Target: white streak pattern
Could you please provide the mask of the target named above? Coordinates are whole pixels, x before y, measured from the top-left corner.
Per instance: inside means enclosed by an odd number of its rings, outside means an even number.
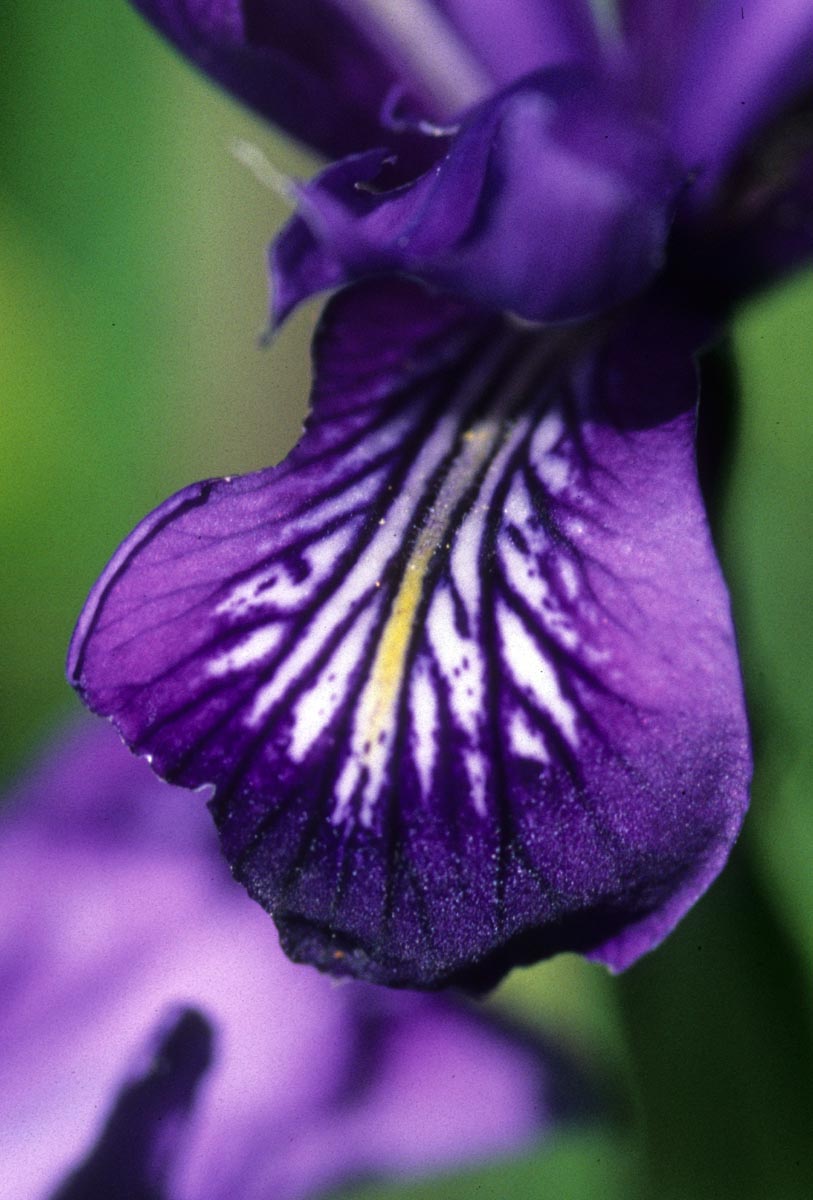
[[[250,615],[261,624],[241,643],[208,661],[208,674],[218,677],[256,667],[278,653],[245,710],[244,725],[259,732],[271,718],[285,733],[288,759],[299,764],[337,747],[331,731],[337,720],[349,721],[349,747],[339,748],[331,821],[337,825],[371,827],[394,779],[396,751],[410,759],[419,796],[429,804],[440,760],[453,752],[467,779],[470,807],[484,819],[489,813],[492,769],[485,726],[496,697],[488,693],[489,655],[498,655],[500,673],[523,698],[525,707],[503,700],[505,750],[547,769],[552,759],[546,728],[574,748],[579,738],[577,711],[562,689],[561,665],[546,654],[547,640],[569,652],[581,642],[567,610],[580,588],[578,569],[560,546],[556,551],[516,463],[529,465],[545,494],[558,497],[568,488],[570,463],[562,450],[564,423],[550,410],[536,426],[527,411],[518,419],[509,414],[540,365],[533,359],[516,364],[485,412],[471,421],[468,414],[483,386],[483,361],[445,409],[356,559],[333,581],[337,560],[350,554],[363,532],[364,517],[346,515],[359,507],[340,491],[329,502],[339,526],[326,533],[314,514],[327,508],[318,501],[291,533],[298,536],[302,523],[313,529],[315,539],[300,552],[307,571],[291,574],[280,559],[235,586],[216,610],[230,620]],[[391,489],[385,468],[346,490],[366,495],[369,510]],[[522,597],[539,628],[535,636],[508,602],[511,592]],[[491,645],[482,620],[486,604],[493,610],[499,645]],[[501,349],[486,357],[486,381],[497,370]],[[305,615],[302,635],[290,637],[295,617]],[[490,566],[483,568],[487,539],[494,539]],[[432,479],[440,479],[434,501],[426,501]],[[464,500],[468,507],[459,523],[455,514]],[[392,423],[379,433],[389,443]]]

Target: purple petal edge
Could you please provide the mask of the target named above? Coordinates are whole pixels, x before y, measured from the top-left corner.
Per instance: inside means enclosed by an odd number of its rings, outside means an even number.
[[[329,971],[400,986],[491,985],[512,966],[570,948],[592,954],[620,969],[662,939],[715,875],[736,837],[747,801],[751,757],[728,601],[708,534],[694,463],[695,372],[678,312],[661,313],[654,297],[612,331],[575,331],[562,338],[521,332],[403,282],[353,288],[331,302],[318,339],[314,410],[304,440],[281,466],[240,479],[187,489],[152,516],[124,546],[94,592],[71,651],[71,678],[93,709],[112,716],[128,741],[162,774],[191,788],[214,782],[213,813],[233,872],[276,919],[287,953]]]

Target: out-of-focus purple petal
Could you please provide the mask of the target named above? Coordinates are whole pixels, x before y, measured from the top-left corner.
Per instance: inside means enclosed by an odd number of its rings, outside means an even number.
[[[675,149],[686,166],[698,175],[688,199],[699,209],[714,199],[726,173],[744,150],[746,142],[788,105],[813,91],[813,4],[807,0],[710,0],[694,24],[691,42],[685,55],[671,105]]]
[[[679,78],[684,58],[699,16],[707,5],[708,0],[618,0],[619,16],[625,44],[633,59],[631,73],[641,98],[655,111],[660,111],[668,100],[674,81]]]
[[[695,376],[679,314],[661,315],[654,297],[614,335],[581,329],[570,335],[525,333],[403,281],[342,292],[329,309],[318,344],[314,411],[305,438],[281,466],[243,478],[196,485],[165,503],[126,541],[93,591],[71,645],[69,674],[90,707],[112,716],[130,744],[153,757],[156,771],[188,786],[216,783],[212,808],[232,870],[276,918],[288,953],[333,972],[398,984],[489,983],[514,964],[570,947],[623,967],[662,938],[721,868],[743,816],[749,770],[748,740],[730,615],[697,487],[693,447]]]
[[[656,58],[659,69],[666,66],[670,48],[678,54],[689,39],[699,16],[710,0],[616,0],[623,34],[641,48],[641,53]]]
[[[194,1010],[189,1009],[172,1018],[169,1028],[161,1032],[149,1054],[149,1060],[145,1068],[122,1087],[96,1144],[84,1161],[57,1190],[53,1200],[99,1200],[103,1197],[114,1197],[118,1200],[163,1200],[168,1177],[184,1148],[184,1136],[199,1086],[211,1063],[212,1030],[208,1023]]]
[[[218,1069],[206,1080],[205,1101],[190,1131],[189,1160],[205,1179],[236,1178],[245,1149],[236,1136],[263,1112],[270,1122],[281,1111],[309,1113],[329,1093],[343,1067],[344,1014],[329,993],[318,991],[276,951],[267,922],[227,877],[205,825],[196,820],[196,799],[161,785],[125,754],[111,730],[99,727],[68,743],[30,784],[22,788],[3,827],[0,863],[0,957],[4,1004],[0,1035],[0,1153],[21,1200],[37,1200],[81,1158],[109,1101],[117,1092],[131,1056],[150,1040],[169,1007],[193,1004],[214,1026],[218,1052]],[[323,1039],[318,1072],[303,1070],[315,1039]],[[72,835],[60,801],[67,792],[68,809],[78,814],[79,826]]]
[[[502,1039],[488,1018],[437,997],[417,997],[375,989],[365,1021],[358,1026],[359,1066],[348,1078],[343,1118],[302,1131],[291,1140],[273,1173],[277,1185],[293,1177],[308,1183],[301,1185],[301,1196],[319,1194],[341,1179],[354,1175],[414,1174],[457,1166],[500,1151],[532,1112],[544,1126],[569,1115],[567,1096],[558,1089],[553,1058],[546,1062],[548,1089],[544,1096],[530,1082],[526,1093],[516,1086],[527,1070],[527,1047],[516,1041],[516,1031],[506,1027]],[[565,1089],[574,1085],[573,1064],[564,1059],[563,1074]],[[585,1116],[578,1106],[571,1116]],[[580,1093],[583,1106],[586,1093],[582,1083]],[[256,1200],[267,1195],[258,1188]]]
[[[439,0],[439,5],[487,66],[496,84],[504,85],[527,73],[552,65],[571,62],[598,63],[600,51],[589,0],[504,0],[497,4],[490,0]]]
[[[384,155],[369,154],[337,164],[301,190],[301,213],[282,234],[272,254],[276,322],[315,289],[371,273],[402,271],[494,309],[508,310],[532,321],[566,321],[610,308],[645,288],[663,264],[665,247],[677,198],[684,180],[657,126],[640,118],[596,81],[579,72],[557,69],[527,79],[472,112],[440,161],[412,185],[379,194],[374,189]]]
[[[96,1200],[100,1196],[154,1200],[304,1200],[324,1187],[373,1172],[396,1176],[472,1161],[528,1146],[565,1113],[543,1044],[517,1034],[460,1004],[353,985],[340,988],[284,959],[269,919],[230,878],[199,799],[156,781],[145,765],[128,754],[109,727],[97,723],[67,738],[9,800],[0,828],[0,937],[0,1163],[16,1200],[42,1200],[64,1184],[59,1200]],[[463,1081],[470,1090],[466,1103],[450,1108]],[[210,1034],[214,1039],[214,1062],[208,1063]]]

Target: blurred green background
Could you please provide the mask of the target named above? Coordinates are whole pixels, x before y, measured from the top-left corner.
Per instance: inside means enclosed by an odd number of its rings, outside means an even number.
[[[229,152],[237,136],[256,142],[283,170],[307,173],[310,163],[198,79],[150,35],[121,0],[63,0],[58,6],[3,0],[0,25],[4,62],[0,85],[0,516],[2,654],[0,658],[0,773],[7,779],[75,703],[61,676],[72,622],[94,577],[132,523],[171,491],[199,477],[246,471],[279,459],[294,440],[305,409],[313,309],[298,317],[269,351],[257,348],[265,317],[264,246],[285,214],[280,201],[257,183]],[[813,557],[811,547],[813,276],[809,271],[741,315],[734,334],[742,375],[742,414],[717,536],[734,597],[755,734],[757,766],[752,815],[728,871],[664,947],[619,979],[571,957],[515,974],[493,1000],[563,1039],[615,1081],[618,1100],[614,1122],[570,1135],[518,1163],[411,1187],[367,1189],[352,1196],[502,1200],[506,1197],[796,1200],[813,1196],[813,1073],[811,1069],[811,977],[813,973],[813,747],[811,715]]]

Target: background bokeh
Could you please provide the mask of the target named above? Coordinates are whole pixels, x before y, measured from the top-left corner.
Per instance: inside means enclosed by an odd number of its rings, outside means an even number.
[[[311,164],[194,76],[117,0],[60,0],[58,6],[3,0],[0,13],[0,546],[3,576],[0,591],[0,775],[8,779],[76,704],[62,678],[64,650],[83,597],[105,560],[135,521],[171,491],[201,476],[242,472],[278,460],[295,439],[305,408],[313,309],[298,317],[269,350],[257,347],[265,318],[264,248],[285,207],[235,160],[229,146],[240,136],[259,144],[282,170],[306,173]],[[369,1188],[352,1196],[502,1200],[507,1197],[801,1200],[813,1196],[813,1072],[811,1068],[811,977],[813,973],[813,823],[811,478],[813,474],[813,274],[809,271],[742,313],[734,332],[743,392],[732,467],[716,530],[734,599],[755,735],[757,768],[751,817],[728,871],[664,947],[619,979],[571,957],[515,974],[493,1000],[567,1040],[614,1081],[613,1119],[602,1127],[567,1135],[544,1153],[458,1178],[394,1189]]]

